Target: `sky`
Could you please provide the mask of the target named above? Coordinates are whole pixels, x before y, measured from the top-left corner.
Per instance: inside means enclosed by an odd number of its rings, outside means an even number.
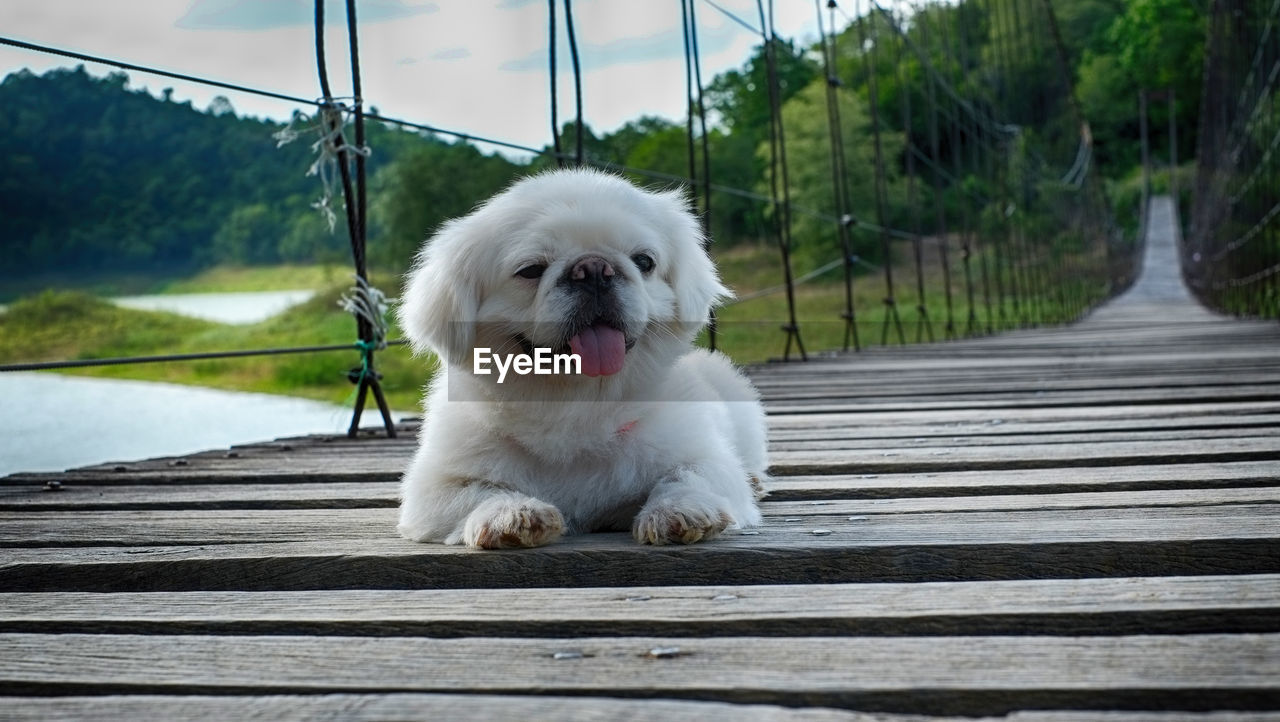
[[[365,103],[387,116],[534,147],[550,143],[547,2],[539,0],[358,0],[360,61]],[[0,3],[0,36],[306,98],[319,96],[314,49],[312,0],[43,0]],[[574,0],[572,7],[581,63],[585,123],[600,134],[646,113],[682,120],[685,85],[680,3],[675,0]],[[716,8],[716,4],[756,28],[760,22],[755,0],[694,0],[704,80],[745,63],[759,37]],[[289,103],[132,72],[130,85],[158,95],[165,88],[203,110],[216,95],[226,95],[238,114],[287,120],[297,107]],[[326,42],[330,80],[336,97],[351,94],[343,1],[327,0]],[[812,42],[818,35],[814,0],[775,1],[774,24],[779,35]],[[573,84],[562,4],[557,1],[558,110],[561,124],[574,116]],[[55,67],[73,67],[78,61],[0,45],[0,76],[25,68],[40,73]],[[106,65],[86,64],[98,76],[111,70]]]

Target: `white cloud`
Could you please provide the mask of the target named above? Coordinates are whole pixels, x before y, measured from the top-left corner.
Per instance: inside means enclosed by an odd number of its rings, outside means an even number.
[[[194,0],[184,15],[174,25],[182,29],[247,30],[261,30],[293,26],[314,26],[315,3],[311,0]],[[356,7],[357,20],[361,22],[378,22],[408,17],[419,14],[434,12],[440,8],[434,3],[408,4],[402,0],[358,0]],[[325,24],[346,24],[345,2],[341,0],[325,0]]]
[[[361,3],[360,57],[365,100],[388,116],[541,148],[550,138],[548,84],[545,66],[547,43],[547,6],[545,2],[446,0],[426,4],[409,0],[371,0]],[[318,96],[312,29],[305,21],[282,26],[269,19],[241,18],[241,27],[185,27],[180,23],[194,12],[236,5],[230,0],[201,0],[186,7],[168,0],[45,0],[0,3],[0,35],[306,98]],[[582,61],[585,120],[600,133],[645,113],[676,119],[683,113],[684,67],[679,4],[643,0],[576,0],[572,7]],[[743,63],[760,39],[703,1],[696,4],[704,80]],[[132,85],[158,92],[172,86],[175,98],[206,108],[214,95],[228,95],[238,112],[284,120],[295,110],[292,104],[131,72]],[[816,35],[813,5],[807,0],[777,3],[777,32],[811,41]],[[329,74],[336,95],[351,92],[344,26],[326,27]],[[37,72],[76,61],[0,46],[0,74],[27,67]],[[560,42],[559,113],[562,122],[573,114],[572,80],[567,48]],[[755,20],[755,0],[717,0],[718,4],[748,20]],[[530,69],[518,72],[502,69],[524,60]],[[557,1],[559,31],[564,35],[563,5]],[[110,68],[90,65],[91,72],[104,73]],[[295,5],[306,0],[275,0]]]

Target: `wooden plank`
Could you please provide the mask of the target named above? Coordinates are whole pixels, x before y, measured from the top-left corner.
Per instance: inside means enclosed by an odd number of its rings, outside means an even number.
[[[1035,394],[998,392],[963,394],[939,398],[903,396],[890,396],[867,399],[857,396],[830,395],[806,400],[782,400],[764,399],[768,413],[826,413],[856,411],[1037,408],[1068,406],[1083,406],[1127,403],[1160,404],[1173,398],[1180,402],[1219,402],[1280,401],[1280,385],[1248,385],[1234,386],[1225,384],[1218,386],[1201,386],[1180,390],[1174,393],[1164,389],[1153,389],[1046,392]]]
[[[762,506],[769,520],[778,517],[889,514],[939,512],[1068,510],[1120,508],[1198,507],[1239,504],[1280,503],[1280,486],[1227,489],[1176,489],[1152,491],[1117,491],[1045,494],[991,495],[960,497],[928,497],[851,500],[766,501]]]
[[[1089,444],[956,446],[947,448],[885,445],[871,448],[818,450],[776,449],[771,455],[773,475],[931,473],[972,470],[1043,469],[1077,466],[1208,464],[1254,461],[1280,462],[1280,436],[1224,439],[1212,444],[1189,444],[1184,440],[1138,442],[1104,441]],[[194,467],[158,470],[138,468],[131,464],[118,472],[75,471],[16,475],[6,478],[0,489],[15,487],[31,489],[54,481],[63,486],[242,484],[351,484],[399,481],[409,456],[385,455],[366,459],[298,458],[280,466],[209,469]]]
[[[790,720],[797,722],[1280,722],[1280,713],[1256,711],[1173,712],[1019,711],[1000,717],[945,717],[861,712],[814,707],[802,708],[680,700],[550,696],[421,694],[343,694],[247,696],[139,695],[60,697],[12,697],[5,700],[4,718],[16,722],[76,722],[89,718],[106,722],[136,722],[141,719],[161,719],[173,722],[202,722],[209,719],[329,722],[380,722],[391,719],[442,719],[454,722],[489,722],[502,719],[609,722],[622,719],[638,722],[705,722],[710,719],[755,722]]]
[[[881,438],[861,438],[855,434],[844,433],[835,438],[804,438],[774,439],[769,445],[770,452],[821,450],[891,449],[896,447],[949,449],[970,446],[1037,446],[1057,444],[1094,444],[1100,442],[1134,444],[1141,442],[1180,442],[1195,441],[1280,438],[1280,426],[1267,424],[1252,428],[1191,429],[1144,431],[1127,430],[1104,434],[1093,431],[1066,433],[1005,434],[978,436],[965,436],[953,434],[938,434],[930,436],[909,436]]]
[[[957,396],[981,394],[1028,394],[1149,389],[1160,389],[1173,396],[1185,389],[1239,386],[1280,386],[1280,372],[1258,372],[1238,371],[1227,376],[1222,369],[1207,370],[1197,373],[1169,374],[1103,374],[1096,372],[1073,374],[1050,373],[1011,378],[1003,376],[997,381],[990,378],[900,377],[893,375],[866,377],[856,373],[853,366],[846,378],[815,379],[801,375],[783,382],[761,383],[758,387],[770,402],[797,399],[819,399],[852,395],[867,398],[896,396],[909,397]]]
[[[96,635],[0,634],[0,691],[10,694],[133,693],[248,693],[361,692],[538,693],[683,698],[726,702],[853,707],[867,711],[993,715],[1029,707],[1079,709],[1137,708],[1167,710],[1280,709],[1280,634],[1089,637],[1013,636],[943,637],[674,638],[662,636],[554,639],[371,637]]]
[[[1280,440],[1280,425],[1261,424],[1253,428],[1155,431],[1130,431],[1105,435],[1090,431],[1062,434],[1041,433],[1019,434],[1004,432],[1002,424],[988,425],[986,435],[969,438],[948,429],[936,428],[931,436],[878,436],[873,432],[865,439],[855,432],[832,434],[835,438],[806,438],[797,434],[770,442],[770,450],[778,454],[793,451],[824,450],[853,451],[868,449],[891,451],[900,448],[962,447],[979,445],[990,449],[1023,446],[1127,444],[1136,447],[1149,445],[1141,442],[1160,442],[1168,445],[1189,440],[1226,439],[1225,447],[1247,440]],[[413,453],[411,446],[366,451],[335,453],[322,450],[298,451],[286,458],[256,459],[184,460],[179,464],[148,461],[125,464],[123,471],[96,469],[39,477],[46,480],[53,476],[65,482],[84,482],[81,475],[87,472],[107,483],[119,483],[136,475],[148,476],[157,472],[171,483],[191,479],[287,469],[295,475],[300,473],[317,474],[323,471],[336,480],[342,474],[364,474],[383,479],[387,473],[404,469]],[[20,478],[11,478],[6,485],[20,484]],[[1037,448],[1027,453],[1043,456]]]
[[[948,497],[981,495],[1046,494],[1173,489],[1249,488],[1280,485],[1280,464],[1268,461],[1219,464],[1180,464],[1147,466],[1089,467],[961,472],[799,476],[775,477],[769,484],[770,494],[765,503],[856,498],[904,498],[926,496]],[[398,505],[399,482],[384,481],[310,483],[299,481],[291,483],[225,484],[112,485],[64,483],[56,493],[40,485],[0,486],[0,511],[52,511],[134,509],[252,509],[393,507]]]
[[[958,424],[965,423],[1001,425],[1006,423],[1087,422],[1114,420],[1182,419],[1191,417],[1222,416],[1280,412],[1280,403],[1279,402],[1204,403],[1123,404],[1099,406],[1008,409],[969,409],[906,411],[854,411],[772,415],[767,418],[769,429],[846,427],[887,427],[917,424]]]
[[[1129,492],[1129,500],[1152,499],[1162,502],[1148,506],[1111,505],[1100,495],[1071,496],[1061,503],[1037,496],[965,497],[954,502],[962,511],[949,511],[947,499],[932,497],[905,500],[831,501],[827,506],[804,502],[765,507],[765,523],[748,536],[753,542],[807,544],[806,531],[794,528],[801,523],[831,530],[825,537],[870,537],[876,541],[903,540],[1005,539],[1011,543],[1032,543],[1039,539],[1128,541],[1223,537],[1211,527],[1227,522],[1239,524],[1242,537],[1257,538],[1268,523],[1280,521],[1280,504],[1273,502],[1277,486],[1255,489],[1221,490],[1185,496],[1177,492]],[[398,510],[387,508],[348,509],[226,510],[161,510],[0,512],[0,546],[12,548],[270,543],[387,538],[393,536]],[[878,508],[913,512],[868,515]],[[1166,538],[1159,532],[1161,524],[1175,525]],[[800,507],[810,512],[804,519],[792,518]],[[580,538],[589,539],[608,535],[586,534]]]
[[[903,369],[941,373],[976,371],[992,372],[1010,369],[1029,368],[1053,369],[1062,367],[1116,369],[1140,367],[1151,368],[1209,367],[1217,363],[1220,367],[1249,366],[1266,366],[1277,363],[1273,352],[1276,344],[1280,344],[1280,333],[1273,333],[1269,338],[1255,339],[1229,334],[1234,343],[1208,348],[1196,348],[1194,344],[1175,344],[1172,350],[1152,347],[1144,343],[1126,352],[1101,354],[1095,349],[1065,349],[1070,353],[1064,354],[1056,347],[1048,354],[1020,353],[1010,334],[974,342],[961,341],[938,344],[917,344],[908,348],[874,347],[850,354],[813,353],[807,362],[775,362],[748,366],[746,370],[752,377],[761,379],[782,378],[793,375],[847,374],[852,367],[866,373],[891,374]],[[1083,337],[1078,328],[1068,329],[1066,337],[1073,342]]]
[[[795,709],[777,706],[678,700],[516,695],[402,694],[325,694],[253,696],[134,695],[63,697],[6,697],[0,717],[15,722],[78,722],[89,718],[103,722],[134,722],[151,719],[172,722],[204,722],[208,720],[259,720],[323,722],[380,722],[404,719],[461,722],[492,722],[496,720],[573,720],[581,722],[613,722],[620,719],[638,722],[705,722],[709,720],[741,720],[745,722],[771,722],[781,719],[812,722],[983,722],[974,718],[883,715],[824,708]],[[1237,722],[1244,718],[1216,716],[1204,722]],[[1158,720],[1134,720],[1138,722],[1170,722],[1171,717]]]
[[[769,484],[771,500],[816,500],[850,498],[892,498],[922,496],[951,496],[1009,494],[1050,494],[1092,491],[1131,491],[1186,488],[1221,488],[1280,485],[1280,465],[1272,461],[1250,462],[1080,467],[1033,469],[839,475],[802,475],[774,477]]]
[[[31,472],[12,475],[3,479],[3,485],[42,485],[51,481],[67,484],[87,485],[144,484],[166,485],[175,484],[212,484],[353,483],[369,481],[397,481],[402,474],[410,456],[382,455],[365,460],[331,463],[332,460],[296,458],[290,462],[265,465],[234,465],[223,468],[198,468],[191,466],[172,468],[155,468],[140,462],[126,462],[119,464],[119,470],[73,470],[62,472]]]
[[[1192,377],[1221,376],[1222,372],[1271,378],[1280,368],[1280,363],[1262,353],[1232,360],[1217,359],[1209,355],[1191,358],[1174,353],[1166,353],[1145,361],[1131,356],[1112,355],[1095,359],[1068,357],[1060,359],[1029,358],[1024,360],[1002,358],[996,363],[908,356],[890,361],[854,359],[842,364],[825,364],[821,361],[749,371],[752,378],[761,388],[785,387],[830,382],[866,383],[874,377],[891,383],[914,382],[970,382],[984,380],[1040,381],[1056,377],[1071,379],[1101,378],[1105,379],[1153,377],[1180,380]]]
[[[1131,443],[1105,441],[1073,445],[1005,446],[993,444],[979,447],[959,447],[944,449],[922,449],[906,447],[870,449],[784,450],[770,453],[771,473],[781,475],[843,473],[874,473],[1050,468],[1069,466],[1102,466],[1189,463],[1216,463],[1238,461],[1280,461],[1280,437],[1246,438],[1218,439],[1213,444],[1191,445],[1182,441],[1151,441]]]
[[[354,590],[276,592],[0,593],[0,632],[49,633],[397,635],[445,637],[494,636],[623,636],[653,634],[688,636],[789,636],[812,635],[893,636],[1022,634],[1109,635],[1167,633],[1280,632],[1280,575],[1264,575],[890,584],[647,586],[572,589]]]
[[[55,493],[42,485],[0,486],[0,511],[42,510],[177,509],[278,509],[381,507],[398,507],[399,482],[389,481],[307,483],[300,481],[296,483],[224,484],[118,485],[89,485],[64,482]]]
[[[1078,492],[1062,487],[1049,494],[1041,487],[1036,494],[992,494],[985,484],[977,490],[982,494],[951,498],[934,487],[931,494],[904,493],[887,480],[876,488],[886,489],[892,498],[845,500],[851,494],[819,495],[826,477],[803,477],[808,484],[795,487],[804,493],[789,493],[785,488],[765,498],[762,508],[766,516],[822,515],[940,511],[1078,509],[1135,506],[1185,506],[1280,502],[1280,483],[1251,478],[1240,486],[1212,485],[1208,488],[1194,488],[1181,479],[1170,488],[1149,490],[1108,489],[1104,492]],[[54,493],[42,487],[0,489],[0,512],[62,511],[336,509],[398,508],[399,483],[372,482],[360,484],[201,485],[173,488],[152,486],[118,487],[107,490],[97,486],[65,487]],[[771,487],[788,483],[788,479],[773,480]],[[5,540],[0,532],[0,546]]]
[[[286,456],[264,452],[227,459],[225,452],[88,467],[67,472],[15,474],[0,480],[0,490],[13,486],[40,486],[51,480],[65,485],[174,484],[350,483],[364,481],[393,481],[398,479],[414,443],[363,439],[334,458],[316,456],[315,446],[297,447],[296,453]],[[1027,423],[1029,430],[1047,422],[1080,427],[1107,421],[1159,427],[1158,418],[1174,423],[1181,419],[1215,413],[1230,425],[1232,415],[1280,410],[1280,404],[1243,404],[1238,407],[1215,405],[1186,405],[1109,408],[1099,407],[1048,409],[838,414],[788,415],[770,417],[771,435],[778,439],[802,437],[813,429],[829,428],[831,437],[849,436],[852,429],[875,436],[888,436],[905,426],[917,427],[898,435],[916,434],[926,430],[944,428],[949,431],[998,435]],[[411,426],[404,433],[417,433]]]
[[[781,518],[748,533],[730,531],[712,542],[686,547],[646,547],[619,533],[567,537],[543,548],[492,552],[394,539],[394,510],[254,512],[116,512],[95,521],[93,513],[71,514],[69,526],[27,528],[41,539],[21,541],[0,560],[0,591],[137,591],[456,588],[700,584],[890,582],[1262,573],[1280,573],[1280,515],[1275,504],[1180,508],[1098,509],[1058,511],[933,513]]]
[[[1166,370],[1158,369],[1126,369],[1125,373],[1095,369],[1050,369],[1000,372],[998,380],[989,371],[969,374],[902,373],[898,374],[863,374],[853,365],[844,374],[796,375],[757,382],[756,386],[767,398],[776,399],[802,394],[820,393],[824,390],[838,391],[840,395],[853,394],[872,396],[883,395],[948,395],[964,393],[1005,392],[1036,393],[1043,390],[1070,391],[1109,390],[1131,388],[1165,388],[1176,394],[1176,389],[1223,385],[1280,385],[1280,363],[1273,368],[1263,371],[1247,368],[1220,368]]]
[[[1051,421],[1029,422],[991,418],[968,422],[932,420],[928,423],[913,423],[905,419],[896,419],[890,424],[854,417],[845,417],[839,421],[830,420],[825,424],[803,425],[770,425],[769,438],[773,443],[800,440],[831,439],[891,440],[897,438],[926,438],[991,440],[1005,437],[1047,435],[1073,435],[1118,436],[1130,439],[1129,434],[1221,431],[1258,430],[1280,434],[1280,414],[1241,414],[1233,415],[1190,417],[1157,417],[1118,419],[1093,419],[1078,421]]]

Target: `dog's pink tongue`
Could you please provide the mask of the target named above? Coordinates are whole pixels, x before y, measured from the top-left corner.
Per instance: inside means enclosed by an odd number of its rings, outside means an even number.
[[[571,352],[581,357],[582,373],[590,377],[602,376],[616,374],[622,369],[626,352],[624,335],[621,331],[602,324],[598,324],[585,329],[569,340]]]

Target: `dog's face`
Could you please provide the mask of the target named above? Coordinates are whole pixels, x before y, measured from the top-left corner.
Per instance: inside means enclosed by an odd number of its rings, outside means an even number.
[[[588,170],[548,172],[520,181],[467,216],[446,223],[424,248],[408,283],[399,313],[400,325],[418,351],[431,350],[453,366],[469,366],[474,348],[485,347],[496,353],[531,353],[533,347],[580,355],[585,377],[613,376],[624,372],[643,357],[649,366],[685,350],[717,300],[730,294],[718,280],[696,221],[680,194],[645,192],[619,177]]]

